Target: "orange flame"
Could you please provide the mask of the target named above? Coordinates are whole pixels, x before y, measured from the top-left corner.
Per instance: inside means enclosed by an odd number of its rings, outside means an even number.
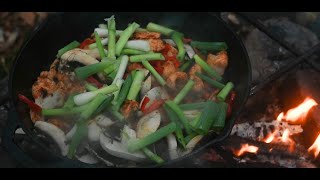
[[[320,150],[320,133],[317,138],[313,144],[313,145],[309,147],[308,152],[311,153],[313,152],[314,154],[315,159],[319,154]]]
[[[279,117],[282,119],[286,119],[284,120],[291,122],[295,122],[300,121],[298,120],[304,121],[310,109],[314,106],[318,105],[318,104],[315,100],[308,97],[304,100],[305,101],[296,107],[291,109],[287,112],[285,116],[281,117],[281,114],[278,116],[277,121]]]
[[[275,131],[267,136],[263,141],[263,142],[267,143],[271,143],[274,139],[276,135],[278,132],[278,130],[275,130]]]
[[[282,136],[281,139],[282,142],[286,142],[290,141],[289,134],[290,133],[288,129],[284,129],[286,130],[284,131]]]
[[[252,146],[248,144],[242,144],[241,148],[239,149],[241,150],[235,151],[234,150],[234,154],[239,157],[240,156],[247,152],[250,153],[254,153],[256,154],[259,148],[255,146]]]

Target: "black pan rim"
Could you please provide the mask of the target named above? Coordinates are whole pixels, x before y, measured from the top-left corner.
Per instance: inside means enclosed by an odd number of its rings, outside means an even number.
[[[186,155],[173,160],[167,161],[161,165],[155,165],[147,166],[151,168],[156,167],[164,167],[178,162],[187,159],[196,155],[208,147],[216,144],[221,142],[229,136],[234,125],[236,119],[242,111],[245,104],[246,103],[250,93],[250,89],[252,80],[252,74],[251,63],[246,49],[244,45],[242,40],[238,36],[224,21],[215,14],[211,14],[210,12],[207,12],[209,16],[216,18],[221,24],[221,25],[225,27],[240,44],[242,53],[244,53],[245,59],[247,63],[248,75],[247,79],[248,81],[245,97],[244,97],[242,102],[232,118],[228,121],[231,121],[230,126],[232,127],[225,128],[223,132],[214,139],[197,149]],[[13,63],[9,76],[9,85],[8,90],[9,92],[10,102],[9,102],[15,113],[17,113],[16,107],[14,105],[13,99],[16,97],[13,93],[13,76],[15,72],[16,67],[20,58],[22,54],[35,36],[47,23],[58,16],[61,16],[65,13],[59,13],[57,14],[52,14],[47,17],[44,21],[37,26],[25,41],[22,47],[19,51]],[[55,154],[53,155],[64,161],[66,160],[71,161],[68,159],[60,155]],[[84,164],[89,167],[90,165],[77,160],[71,160],[77,163]],[[24,125],[21,126],[25,131]],[[32,136],[32,134],[26,134]]]

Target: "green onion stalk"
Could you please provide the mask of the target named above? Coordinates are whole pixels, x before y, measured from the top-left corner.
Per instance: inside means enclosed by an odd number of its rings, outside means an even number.
[[[106,57],[106,56],[103,45],[102,44],[101,40],[97,32],[95,31],[94,33],[96,41],[97,47],[99,51],[100,58],[102,59]]]
[[[142,61],[143,66],[151,72],[151,73],[159,83],[159,84],[163,86],[167,83],[166,82],[161,76],[151,65],[148,61]]]
[[[108,52],[107,57],[111,58],[116,59],[115,52],[116,54],[116,48],[115,50],[116,42],[116,24],[114,16],[111,16],[108,20],[108,32],[109,30],[108,35]]]
[[[194,58],[196,63],[211,77],[216,79],[217,81],[221,81],[222,79],[222,77],[213,69],[203,60],[197,55],[195,55]]]
[[[146,61],[157,60],[165,60],[164,56],[160,53],[147,53],[149,54],[138,55],[130,56],[130,61],[131,63],[138,62]]]
[[[120,36],[120,37],[117,43],[116,44],[116,55],[119,56],[120,56],[122,50],[131,36],[135,31],[136,29],[140,27],[140,25],[134,22],[125,29]]]
[[[65,53],[68,51],[69,51],[76,48],[80,46],[80,43],[78,41],[74,41],[70,43],[63,48],[58,51],[57,58],[59,58]]]

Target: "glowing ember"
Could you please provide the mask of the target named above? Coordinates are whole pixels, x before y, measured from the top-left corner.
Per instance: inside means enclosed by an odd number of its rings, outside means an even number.
[[[320,150],[320,133],[317,138],[313,144],[308,150],[309,153],[312,153],[313,151],[314,154],[315,159],[319,154]]]
[[[239,149],[241,150],[235,151],[234,150],[234,154],[239,157],[240,156],[247,152],[250,153],[254,153],[256,154],[259,148],[255,146],[252,146],[248,144],[242,144],[241,148]]]
[[[315,100],[308,97],[304,100],[305,101],[298,106],[294,108],[289,110],[283,118],[287,121],[294,122],[298,121],[299,120],[304,121],[307,115],[309,110],[314,106],[318,105],[318,104]],[[280,113],[279,117],[281,115]],[[279,116],[277,119],[278,120]]]
[[[275,137],[278,132],[276,129],[274,132],[268,135],[265,139],[265,140],[262,141],[266,143],[271,143],[274,139]]]

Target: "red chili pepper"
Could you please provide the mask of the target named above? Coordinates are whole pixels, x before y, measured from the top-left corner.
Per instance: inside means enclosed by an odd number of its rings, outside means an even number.
[[[24,96],[25,95],[19,94],[18,93],[18,97],[20,101],[28,105],[31,110],[37,113],[41,113],[42,112],[42,108],[31,100]]]
[[[95,85],[99,88],[100,88],[104,85],[97,80],[91,76],[87,78],[87,82],[91,83]]]
[[[79,48],[84,49],[89,45],[96,42],[94,41],[96,40],[90,39],[92,38],[88,38],[86,39],[81,43]]]
[[[155,100],[150,106],[143,111],[141,111],[145,114],[147,114],[159,108],[163,105],[165,101],[162,99],[158,99],[160,100]]]
[[[149,101],[150,103],[150,98],[149,98],[146,96],[143,101],[141,107],[141,111],[144,112],[147,104],[148,104]]]
[[[190,43],[192,40],[191,38],[183,38],[183,42],[186,44]]]
[[[232,106],[233,106],[236,95],[236,93],[237,92],[233,91],[229,94],[228,102],[227,100],[228,105],[227,114],[227,118],[229,118],[231,116],[232,112]]]

